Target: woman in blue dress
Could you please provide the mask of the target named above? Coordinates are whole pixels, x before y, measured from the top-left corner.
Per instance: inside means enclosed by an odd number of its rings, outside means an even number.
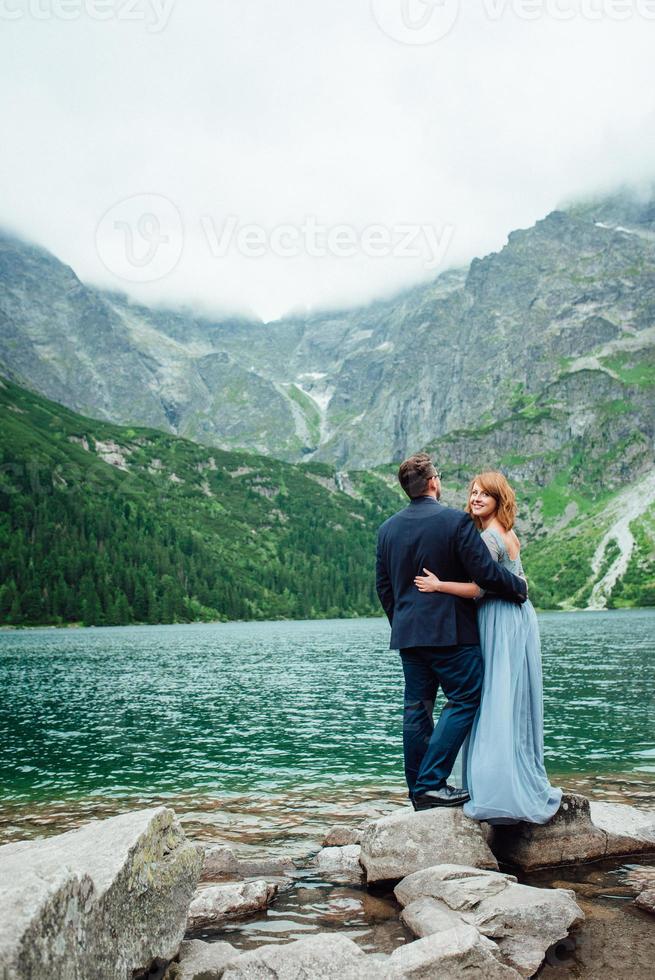
[[[464,751],[463,772],[470,799],[463,808],[466,816],[495,824],[514,823],[520,820],[540,824],[547,822],[559,809],[563,791],[550,785],[544,766],[543,729],[543,687],[539,630],[535,610],[529,600],[520,605],[488,596],[474,583],[443,582],[425,568],[425,575],[416,577],[415,582],[420,591],[441,591],[467,598],[478,599],[478,623],[485,670],[481,703]],[[494,559],[514,574],[524,577],[520,557],[520,543],[513,529],[516,512],[515,494],[502,473],[492,471],[479,474],[470,483],[467,507]]]

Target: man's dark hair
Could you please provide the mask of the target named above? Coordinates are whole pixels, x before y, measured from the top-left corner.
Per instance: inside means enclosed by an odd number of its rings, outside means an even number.
[[[438,474],[429,455],[425,453],[420,453],[411,456],[401,464],[398,473],[398,479],[407,496],[413,499],[426,493],[429,479]]]

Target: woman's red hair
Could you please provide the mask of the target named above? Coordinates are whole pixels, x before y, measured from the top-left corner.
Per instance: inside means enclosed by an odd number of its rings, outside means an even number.
[[[511,530],[514,525],[517,510],[515,493],[503,474],[497,471],[486,471],[475,476],[469,484],[468,495],[466,510],[470,515],[478,528],[483,527],[480,519],[473,514],[470,503],[470,498],[473,486],[477,483],[479,487],[496,500],[497,506],[496,517],[506,531]]]

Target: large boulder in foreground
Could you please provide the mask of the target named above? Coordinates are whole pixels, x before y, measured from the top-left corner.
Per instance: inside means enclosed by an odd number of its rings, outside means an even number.
[[[198,849],[188,841],[171,808],[159,807],[128,813],[84,825],[79,829],[41,840],[17,842],[0,847],[0,974],[4,980],[99,980],[127,980],[135,970],[148,968],[155,960],[170,960],[176,953],[185,930],[187,909],[200,873],[202,858]]]
[[[548,823],[541,825],[522,823],[514,825],[493,827],[489,835],[489,844],[498,859],[526,870],[598,860],[610,856],[640,854],[655,852],[655,813],[641,811],[623,804],[591,803],[584,796],[565,794],[558,812]]]
[[[397,880],[424,868],[445,863],[496,869],[498,864],[486,841],[480,823],[466,818],[460,808],[436,808],[416,813],[405,808],[368,824],[362,836],[360,860],[369,883],[387,880]]]
[[[565,889],[540,889],[519,884],[513,876],[467,867],[458,868],[452,865],[442,865],[416,872],[399,883],[394,892],[403,909],[402,920],[420,938],[441,934],[462,925],[474,927],[480,935],[494,941],[497,956],[510,968],[526,978],[538,971],[548,948],[567,936],[569,929],[584,920],[584,914],[578,906],[573,892]]]

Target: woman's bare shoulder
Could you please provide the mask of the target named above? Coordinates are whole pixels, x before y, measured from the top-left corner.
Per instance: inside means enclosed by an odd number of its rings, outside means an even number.
[[[512,528],[504,533],[505,542],[510,558],[514,559],[518,556],[521,547],[519,538]]]

